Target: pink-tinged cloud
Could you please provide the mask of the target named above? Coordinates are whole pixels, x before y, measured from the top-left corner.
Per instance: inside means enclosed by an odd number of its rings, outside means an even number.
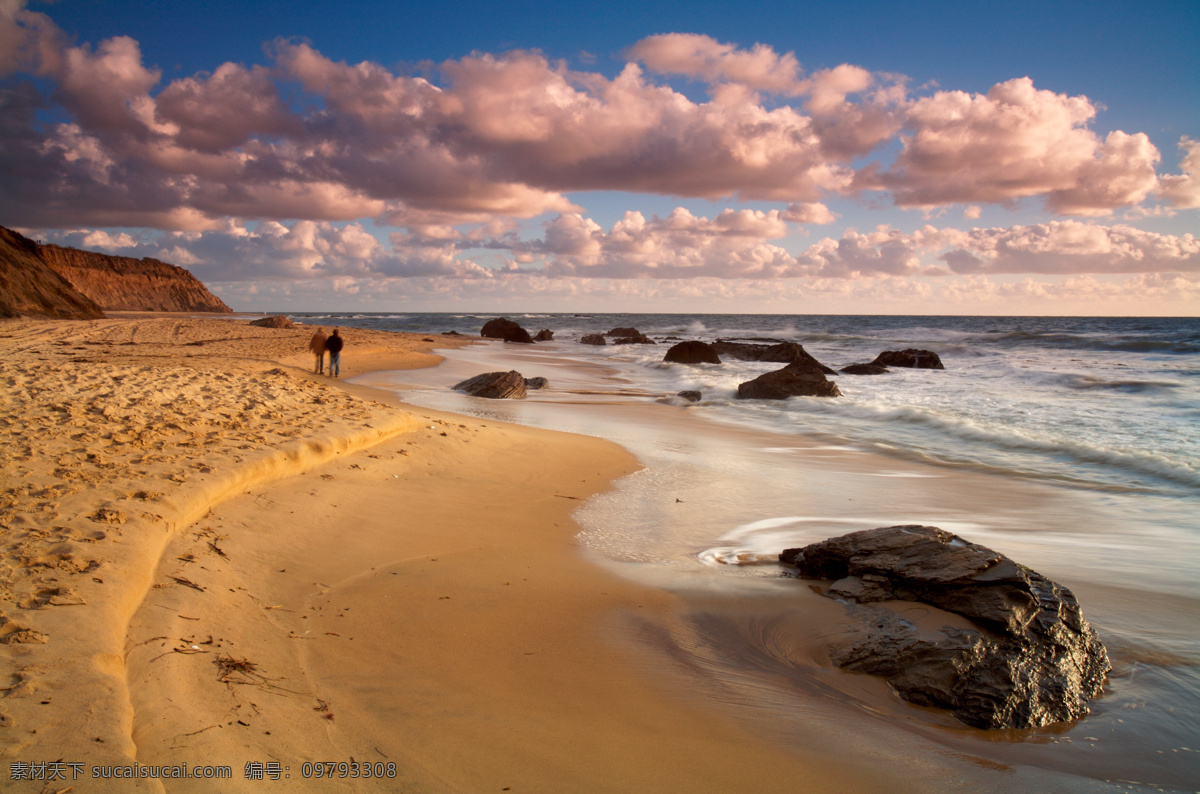
[[[944,236],[953,246],[951,250],[938,256],[956,273],[1014,274],[1019,273],[1062,274],[1093,273],[1125,274],[1140,273],[1200,272],[1200,240],[1190,234],[1179,236],[1152,233],[1124,225],[1107,226],[1068,220],[999,229],[975,229]]]
[[[1044,196],[1049,209],[1062,214],[1097,215],[1140,202],[1158,185],[1155,168],[1160,155],[1144,134],[1110,133],[1104,141],[1086,126],[1097,113],[1090,100],[1037,89],[1028,77],[997,84],[985,96],[956,91],[942,91],[911,103],[906,112],[905,127],[912,132],[904,137],[903,149],[890,167],[865,169],[857,178],[858,187],[890,190],[899,206],[935,207],[954,203],[1008,202],[1033,196]]]
[[[695,34],[672,33],[647,37],[630,48],[629,55],[654,72],[682,75],[712,83],[735,83],[752,89],[787,95],[797,95],[804,90],[799,62],[793,53],[778,55],[769,45],[757,44],[749,50],[738,49],[735,45],[721,43],[708,36]]]
[[[1032,314],[1104,314],[1191,315],[1200,296],[1200,280],[1176,275],[1147,274],[1122,278],[1081,276],[1043,280],[1024,279],[1014,282],[986,276],[962,276],[931,280],[898,277],[875,279],[833,279],[735,280],[714,278],[613,280],[597,278],[554,279],[532,271],[499,278],[362,278],[336,277],[303,281],[211,282],[212,289],[235,309],[247,311],[288,311],[315,306],[362,311],[392,311],[400,304],[417,311],[511,311],[511,306],[532,303],[547,311],[572,312],[618,306],[622,311],[694,312],[699,304],[711,311],[737,313],[943,313],[950,307],[963,314],[1005,314],[1016,306]]]
[[[941,229],[928,225],[907,233],[887,226],[863,233],[850,228],[839,238],[825,237],[792,254],[780,242],[789,234],[785,211],[726,210],[709,219],[679,207],[665,218],[629,211],[608,230],[579,213],[563,213],[546,223],[540,239],[522,239],[506,224],[491,224],[466,232],[450,226],[425,226],[420,232],[392,233],[386,247],[357,223],[343,225],[306,221],[287,226],[272,221],[253,228],[228,221],[218,230],[169,234],[156,241],[135,241],[137,254],[186,261],[201,278],[227,281],[280,278],[308,279],[333,276],[394,277],[498,278],[532,272],[549,278],[680,279],[701,278],[771,280],[806,278],[841,280],[1024,274],[1067,276],[1082,274],[1200,274],[1200,238],[1151,233],[1124,225],[1108,226],[1071,220],[1007,228]],[[65,234],[37,231],[34,236],[79,245],[86,230]],[[131,242],[127,239],[94,236],[88,239],[106,249]],[[466,251],[490,251],[482,260],[463,257]]]
[[[244,144],[256,135],[295,136],[302,132],[301,120],[288,111],[268,70],[260,66],[249,68],[225,62],[210,75],[173,80],[156,98],[156,116],[159,122],[176,126],[175,140],[181,147],[213,153]]]
[[[1176,208],[1200,208],[1200,142],[1184,136],[1180,139],[1179,148],[1185,153],[1181,163],[1183,174],[1161,177],[1160,193]]]
[[[795,56],[757,45],[747,50],[692,34],[664,34],[634,44],[631,61],[614,77],[574,70],[532,51],[472,55],[437,66],[435,81],[396,74],[378,64],[334,62],[306,43],[274,42],[270,66],[220,65],[212,72],[161,83],[160,71],[143,66],[138,43],[125,36],[73,47],[46,16],[28,12],[19,0],[0,0],[0,69],[39,76],[54,84],[48,99],[28,82],[8,81],[0,93],[0,218],[23,226],[145,226],[181,230],[217,230],[226,219],[329,222],[371,218],[407,229],[414,239],[428,237],[434,227],[583,212],[568,196],[571,191],[608,190],[691,197],[769,200],[788,206],[779,219],[793,223],[827,223],[833,219],[822,200],[882,189],[900,206],[1001,203],[1039,197],[1055,213],[1093,216],[1140,203],[1153,192],[1177,207],[1197,206],[1195,145],[1187,141],[1183,175],[1157,178],[1158,151],[1143,133],[1112,132],[1102,139],[1087,127],[1097,111],[1089,100],[1036,89],[1028,78],[997,84],[984,96],[946,90],[912,100],[901,76],[880,75],[849,64],[804,75]],[[695,102],[642,70],[685,75],[710,82],[710,101]],[[745,251],[736,269],[778,272],[779,253],[774,245]],[[859,159],[898,140],[896,160],[855,170]],[[863,264],[883,272],[907,266],[881,252],[874,266],[865,248]],[[46,124],[37,115],[50,101],[70,117],[64,123]],[[279,90],[282,83],[301,87],[298,101],[285,102]],[[764,91],[797,100],[770,106],[759,98]],[[712,267],[705,254],[679,267]],[[847,242],[846,267],[857,268]],[[616,271],[628,265],[599,257]]]

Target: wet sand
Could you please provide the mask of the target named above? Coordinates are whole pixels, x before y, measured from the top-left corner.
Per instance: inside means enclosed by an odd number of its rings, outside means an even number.
[[[0,592],[6,685],[0,707],[0,742],[9,765],[61,761],[75,790],[259,790],[264,782],[245,778],[248,763],[282,775],[277,785],[296,790],[312,787],[313,762],[380,762],[390,790],[444,791],[511,790],[792,790],[797,780],[860,790],[885,788],[877,774],[827,765],[817,754],[764,742],[675,682],[638,664],[637,642],[621,634],[633,619],[665,620],[673,597],[604,572],[579,555],[571,513],[638,463],[611,442],[406,408],[380,392],[315,376],[305,347],[311,330],[254,329],[237,320],[141,317],[89,322],[5,321],[0,328],[11,354],[1,363],[4,503],[0,527],[6,551]],[[462,341],[348,330],[343,375],[436,361],[427,351]],[[231,780],[95,780],[95,767],[134,765],[230,766]],[[374,790],[372,781],[338,778],[323,786]],[[39,791],[46,779],[9,783]]]

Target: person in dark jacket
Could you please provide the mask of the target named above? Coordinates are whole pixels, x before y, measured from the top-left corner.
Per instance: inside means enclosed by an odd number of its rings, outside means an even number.
[[[340,335],[338,329],[335,328],[325,342],[326,349],[329,353],[329,375],[334,378],[338,377],[340,370],[340,355],[344,344],[344,340]]]

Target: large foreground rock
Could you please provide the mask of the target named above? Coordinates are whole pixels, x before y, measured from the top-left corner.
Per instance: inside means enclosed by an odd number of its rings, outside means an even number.
[[[664,357],[664,362],[670,362],[688,364],[698,364],[703,363],[720,364],[721,360],[710,344],[700,341],[682,341],[669,348]]]
[[[488,321],[481,330],[480,335],[486,338],[497,338],[509,342],[532,344],[533,340],[525,329],[517,323],[506,318],[501,317]]]
[[[494,399],[520,399],[525,397],[527,393],[526,381],[522,375],[516,371],[485,373],[463,381],[453,386],[454,390],[463,391],[473,396]]]
[[[949,709],[964,723],[981,728],[1028,728],[1081,718],[1088,713],[1088,699],[1099,695],[1111,666],[1104,646],[1085,619],[1072,592],[1003,555],[935,527],[908,525],[857,532],[781,553],[780,561],[794,566],[802,577],[835,581],[823,594],[859,604],[890,600],[923,602],[967,618],[975,628],[943,627],[936,637],[921,634],[916,627],[882,607],[856,607],[852,639],[831,649],[831,659],[845,669],[883,676],[903,698],[921,705]]]
[[[787,365],[782,369],[766,373],[752,380],[739,385],[737,395],[739,399],[771,399],[782,400],[794,396],[810,396],[833,397],[841,396],[841,392],[833,381],[829,381],[821,367],[805,361]]]
[[[911,348],[900,351],[885,351],[881,353],[870,363],[875,365],[914,368],[945,369],[937,353],[932,351]]]

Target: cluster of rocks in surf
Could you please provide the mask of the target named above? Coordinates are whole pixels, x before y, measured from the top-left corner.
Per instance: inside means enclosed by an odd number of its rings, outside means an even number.
[[[994,551],[936,527],[907,525],[856,532],[781,553],[780,560],[803,578],[833,581],[818,592],[851,605],[849,638],[833,642],[829,658],[842,669],[882,676],[903,699],[924,706],[948,709],[963,723],[980,728],[1030,728],[1079,719],[1089,713],[1088,701],[1101,693],[1110,665],[1107,652],[1070,590]],[[920,602],[967,618],[972,628],[945,626],[932,637],[890,610],[872,604],[885,601]]]
[[[680,341],[668,350],[663,361],[686,364],[721,364],[723,359],[784,363],[784,368],[766,373],[739,385],[737,395],[739,399],[786,399],[792,396],[838,397],[842,394],[836,383],[828,379],[829,375],[883,374],[889,371],[889,366],[935,369],[945,369],[936,352],[924,350],[885,351],[868,364],[852,364],[837,371],[819,362],[798,343],[773,340],[738,341],[722,340],[712,343],[694,340]]]
[[[881,352],[872,362],[851,364],[838,371],[823,364],[796,343],[769,339],[721,340],[711,343],[695,340],[678,341],[667,350],[663,361],[690,365],[709,364],[719,365],[725,359],[779,363],[785,366],[740,384],[736,393],[739,399],[761,399],[782,400],[794,396],[839,397],[842,393],[830,375],[871,375],[889,372],[889,367],[945,369],[937,353],[926,350],[911,349]],[[514,321],[502,317],[487,321],[480,332],[482,337],[523,344],[554,340],[551,329],[543,329],[534,336]],[[654,345],[655,341],[634,327],[616,327],[602,334],[585,334],[578,340],[580,344],[599,346],[633,344]],[[684,400],[695,403],[703,397],[698,391],[689,390],[678,394]],[[453,388],[473,393],[481,388],[470,380]],[[498,389],[505,396],[518,396],[514,379],[512,389]],[[497,389],[487,387],[477,396],[488,396]],[[487,373],[476,377],[498,376],[506,373]]]

